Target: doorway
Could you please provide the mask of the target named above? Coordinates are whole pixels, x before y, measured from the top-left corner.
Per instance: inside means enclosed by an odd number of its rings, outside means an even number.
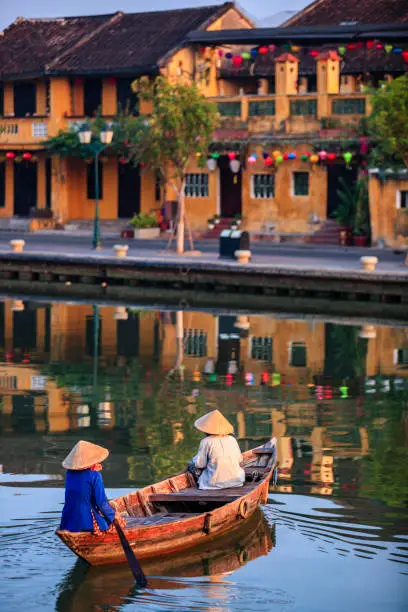
[[[342,178],[351,188],[356,184],[358,171],[355,165],[348,167],[341,163],[338,164],[329,164],[327,168],[328,176],[327,208],[327,218],[333,218],[336,210],[340,202],[338,197],[337,190],[341,188]]]
[[[239,368],[240,356],[240,336],[236,327],[235,326],[236,316],[219,316],[218,339],[218,356],[216,366],[216,372],[221,375],[226,375],[230,370],[231,364],[235,363],[236,367]]]
[[[30,208],[35,208],[37,204],[37,162],[22,162],[20,163],[14,163],[14,215],[24,217],[28,217],[30,213]]]
[[[237,174],[235,174],[231,171],[229,164],[229,160],[227,156],[221,156],[218,160],[220,183],[220,216],[226,218],[232,218],[236,215],[241,214],[242,208],[242,173],[241,168]]]
[[[118,164],[118,218],[131,218],[140,212],[140,169],[130,164]]]

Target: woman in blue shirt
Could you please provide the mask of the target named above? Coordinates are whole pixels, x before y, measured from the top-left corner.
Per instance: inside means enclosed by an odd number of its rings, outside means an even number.
[[[62,464],[67,470],[66,480],[65,501],[61,519],[60,529],[73,532],[90,531],[98,534],[109,529],[115,517],[119,519],[107,499],[102,478],[100,471],[103,467],[99,464],[107,458],[109,451],[97,445],[81,440],[73,448]]]

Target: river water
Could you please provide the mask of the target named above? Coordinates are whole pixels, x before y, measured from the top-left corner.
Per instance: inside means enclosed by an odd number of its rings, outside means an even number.
[[[72,612],[126,610],[241,611],[407,611],[408,605],[408,329],[388,321],[335,320],[307,317],[290,318],[280,313],[249,314],[225,312],[171,311],[166,309],[4,299],[0,304],[0,611],[9,612],[20,610]],[[72,554],[55,535],[65,494],[61,460],[79,438],[107,446],[111,452],[102,472],[109,497],[114,497],[177,472],[195,452],[201,436],[192,426],[196,417],[217,406],[231,420],[243,451],[277,436],[280,473],[277,489],[270,490],[268,502],[239,532],[197,550],[143,564],[150,581],[147,590],[136,591],[127,565],[92,569]]]

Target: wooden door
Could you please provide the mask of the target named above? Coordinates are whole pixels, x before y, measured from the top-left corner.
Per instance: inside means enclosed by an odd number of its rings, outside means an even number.
[[[37,162],[26,162],[24,161],[20,163],[14,163],[14,215],[24,217],[28,217],[30,212],[30,208],[37,206]]]
[[[130,218],[139,213],[140,211],[140,172],[139,167],[135,167],[130,164],[118,164],[118,218]]]
[[[229,160],[227,156],[221,156],[218,160],[220,183],[220,201],[221,217],[231,218],[238,214],[241,214],[242,208],[242,174],[241,170],[235,175],[231,170],[229,164]]]

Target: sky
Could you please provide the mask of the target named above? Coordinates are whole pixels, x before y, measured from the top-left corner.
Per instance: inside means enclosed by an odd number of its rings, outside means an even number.
[[[147,10],[161,10],[173,8],[182,8],[207,5],[222,4],[224,0],[150,0],[146,2],[142,0],[85,0],[69,0],[23,0],[0,0],[0,31],[2,30],[19,16],[26,17],[48,17],[110,13],[120,10],[127,12],[141,12]],[[272,16],[283,11],[298,10],[309,4],[311,0],[287,0],[283,4],[281,0],[240,0],[238,4],[250,17],[260,19]]]

